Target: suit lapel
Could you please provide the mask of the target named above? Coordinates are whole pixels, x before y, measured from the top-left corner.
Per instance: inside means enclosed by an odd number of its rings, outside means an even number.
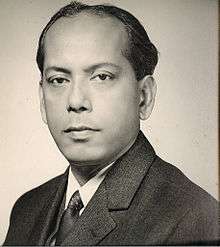
[[[46,194],[50,195],[47,197],[49,198],[45,198],[45,203],[41,211],[39,216],[38,216],[29,239],[28,243],[32,243],[35,245],[44,245],[46,242],[51,232],[56,224],[56,221],[58,217],[60,217],[61,210],[60,210],[63,197],[63,196],[65,192],[68,175],[68,168],[65,173],[62,175],[60,177],[54,186],[51,186],[47,189],[49,190]]]
[[[118,210],[126,210],[129,206],[142,180],[146,174],[155,157],[155,153],[150,144],[140,131],[136,141],[129,151],[118,160],[115,163],[103,181],[80,217],[75,228],[70,233],[62,244],[63,245],[96,245],[108,235],[117,225],[112,216],[111,211]]]
[[[106,186],[108,193],[108,208],[111,210],[127,209],[129,206],[139,186],[143,179],[146,175],[156,156],[153,148],[141,131],[140,131],[138,136],[134,144],[127,153],[120,158],[115,164],[112,168],[107,175],[105,180]]]

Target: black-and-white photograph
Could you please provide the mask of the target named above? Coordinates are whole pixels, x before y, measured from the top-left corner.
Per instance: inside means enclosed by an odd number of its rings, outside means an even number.
[[[218,135],[218,0],[76,0],[0,0],[0,48],[1,86],[0,109],[1,118],[0,139],[0,194],[1,198],[0,217],[0,246],[83,246],[183,245],[220,245],[219,206]]]

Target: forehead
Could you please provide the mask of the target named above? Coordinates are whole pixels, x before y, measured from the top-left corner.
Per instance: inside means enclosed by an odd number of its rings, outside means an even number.
[[[124,26],[121,22],[114,17],[104,16],[98,16],[93,14],[87,13],[81,13],[76,16],[72,17],[62,17],[59,19],[50,27],[45,36],[45,41],[44,45],[45,55],[50,54],[50,50],[56,49],[56,52],[59,53],[59,48],[60,50],[71,48],[70,52],[75,52],[84,49],[88,52],[93,50],[97,53],[114,53],[121,54],[122,51],[127,48],[128,36]]]

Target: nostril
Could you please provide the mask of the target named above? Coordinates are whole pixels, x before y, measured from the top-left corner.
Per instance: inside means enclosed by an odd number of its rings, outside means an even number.
[[[72,107],[70,104],[69,107],[67,109],[68,112],[71,112],[72,111],[77,113],[87,111],[88,109],[87,108],[83,106],[79,107]]]

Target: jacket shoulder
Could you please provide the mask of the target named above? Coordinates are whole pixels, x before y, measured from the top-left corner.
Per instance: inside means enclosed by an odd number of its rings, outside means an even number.
[[[56,176],[58,177],[53,178],[39,186],[35,188],[34,188],[20,196],[15,203],[14,208],[20,208],[20,206],[24,207],[27,205],[30,207],[32,205],[36,207],[37,207],[37,205],[46,199],[51,193],[55,192],[63,175]]]
[[[13,222],[15,223],[30,219],[36,216],[42,209],[45,203],[52,194],[56,193],[56,192],[63,175],[60,175],[56,177],[29,191],[25,193],[17,199],[12,209],[10,217],[10,223]]]
[[[163,204],[172,205],[172,215],[175,215],[175,223],[169,238],[170,244],[178,244],[180,240],[186,244],[200,244],[200,242],[195,242],[195,240],[201,241],[203,245],[207,243],[202,241],[211,241],[219,239],[219,204],[217,200],[213,198],[210,194],[194,183],[182,173],[179,169],[157,157],[156,158],[151,168],[150,176],[157,178],[157,188],[158,194],[156,195],[167,201]]]
[[[177,196],[181,193],[181,197],[184,196],[186,200],[190,200],[191,204],[195,202],[196,200],[198,206],[199,202],[203,203],[203,201],[208,202],[212,204],[218,204],[217,200],[216,200],[207,192],[199,186],[194,183],[188,178],[176,167],[164,161],[161,158],[157,157],[156,158],[153,165],[152,166],[152,173],[157,176],[158,179],[164,186],[165,184],[169,185],[169,189],[171,192],[175,192],[179,191],[179,194],[173,194]]]
[[[37,217],[41,214],[45,206],[45,202],[51,201],[51,196],[54,196],[59,186],[65,176],[64,174],[54,178],[35,188],[27,192],[17,199],[12,209],[10,217],[10,223],[7,235],[5,241],[3,245],[20,245],[20,244],[24,245],[28,239],[31,230],[36,222]]]

